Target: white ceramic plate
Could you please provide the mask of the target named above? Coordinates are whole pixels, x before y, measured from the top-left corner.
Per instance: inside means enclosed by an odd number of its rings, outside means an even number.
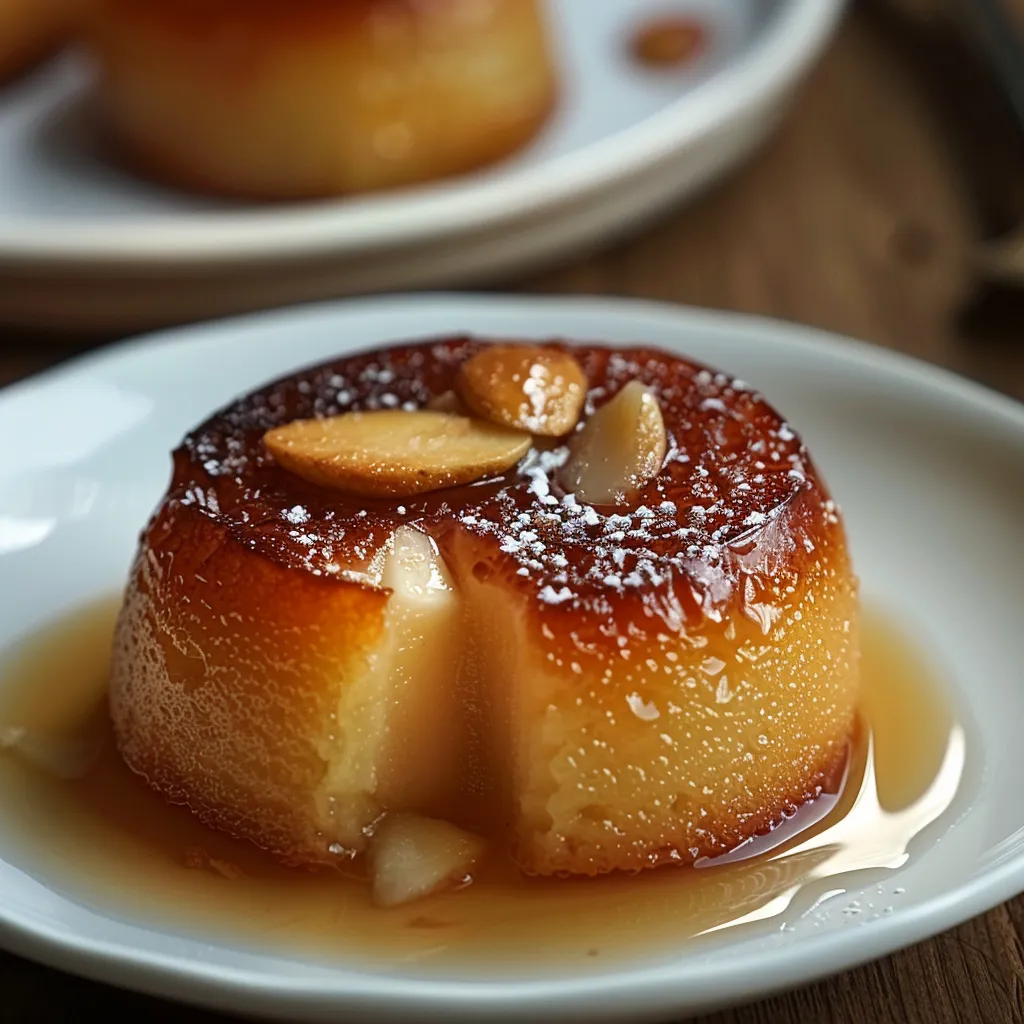
[[[11,287],[0,287],[0,320],[47,327],[117,330],[241,311],[286,302],[377,290],[467,283],[525,269],[626,230],[709,181],[748,153],[774,125],[786,96],[828,39],[845,0],[548,0],[564,82],[562,104],[553,122],[529,149],[501,165],[463,178],[408,191],[335,201],[268,206],[217,203],[150,186],[116,170],[96,151],[84,110],[90,72],[76,56],[55,62],[0,94],[0,270]],[[666,9],[690,14],[709,27],[710,45],[703,56],[680,72],[654,72],[635,67],[624,51],[632,28]]]
[[[869,600],[883,603],[940,666],[967,725],[965,778],[950,809],[914,842],[906,865],[867,886],[862,877],[832,878],[811,911],[791,906],[712,945],[681,945],[596,977],[559,963],[440,975],[421,970],[373,976],[343,965],[329,968],[182,934],[90,907],[89,898],[0,859],[0,943],[18,953],[116,984],[241,1012],[323,1021],[370,1012],[375,1020],[643,1020],[701,1011],[806,982],[892,951],[978,914],[1024,889],[1024,762],[1020,614],[1023,607],[1024,407],[951,375],[885,351],[786,324],[637,303],[589,300],[434,297],[369,300],[292,310],[170,332],[102,351],[0,393],[0,651],[27,631],[122,583],[139,529],[168,482],[168,453],[187,429],[236,394],[300,365],[353,349],[443,332],[541,337],[559,335],[624,344],[643,342],[681,351],[738,374],[763,391],[804,435],[844,510],[855,560]]]

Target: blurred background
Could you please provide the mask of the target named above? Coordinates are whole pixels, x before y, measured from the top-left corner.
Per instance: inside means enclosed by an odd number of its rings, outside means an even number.
[[[514,263],[482,275],[455,270],[442,280],[443,288],[478,287],[504,291],[625,295],[756,313],[811,324],[904,350],[1024,398],[1024,6],[1024,0],[852,0],[797,80],[779,122],[754,149],[645,215],[622,214],[613,229],[521,270]],[[86,247],[69,280],[58,259],[62,226],[79,231],[66,194],[31,167],[34,192],[19,193],[29,172],[11,156],[0,160],[0,381],[11,381],[83,350],[151,326],[269,305],[360,290],[357,277],[325,274],[322,263],[306,269],[303,287],[275,295],[276,272],[237,282],[215,266],[164,290],[156,314],[138,296],[160,273],[111,279],[107,266],[91,268]],[[5,133],[4,103],[31,122],[30,93],[50,70],[36,66],[0,90],[0,137]],[[730,31],[729,2],[716,5],[662,3],[652,9],[658,16],[684,10]],[[71,143],[46,155],[68,179],[90,168]],[[37,221],[48,230],[50,251],[27,258]],[[681,152],[672,171],[684,180],[695,154]],[[694,83],[662,78],[656,89],[684,91]],[[772,3],[732,3],[752,11],[750,27]],[[669,39],[668,52],[652,56],[667,62],[688,55]],[[440,240],[433,250],[439,260],[459,242]],[[107,203],[139,203],[128,188]],[[194,221],[206,208],[199,198],[187,208]],[[605,84],[588,85],[599,110]],[[571,82],[562,103],[581,103]],[[370,285],[387,291],[387,270]],[[642,106],[615,116],[641,118]],[[109,211],[111,227],[123,226]]]

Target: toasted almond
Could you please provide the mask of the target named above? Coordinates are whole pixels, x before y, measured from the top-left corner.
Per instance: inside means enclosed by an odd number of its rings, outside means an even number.
[[[559,480],[564,489],[588,504],[620,504],[660,472],[667,449],[666,432],[660,407],[654,395],[641,383],[633,381],[620,390],[610,401],[596,411],[570,443],[571,455],[561,471]]]
[[[485,348],[461,366],[456,383],[456,390],[471,412],[496,424],[542,436],[563,436],[577,425],[587,392],[587,380],[577,361],[569,354],[553,349],[527,345],[496,345]]]
[[[398,906],[424,897],[449,886],[467,881],[485,852],[485,842],[445,821],[409,814],[400,814],[387,818],[372,837],[369,852],[369,864],[374,902],[383,907]]]
[[[266,432],[263,442],[281,466],[315,484],[366,497],[404,497],[473,482],[508,470],[531,448],[529,435],[466,417],[431,411],[383,411],[353,412],[327,418],[297,421]]]

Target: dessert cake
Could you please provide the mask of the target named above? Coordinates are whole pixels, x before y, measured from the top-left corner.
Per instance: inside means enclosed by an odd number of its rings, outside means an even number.
[[[0,83],[24,71],[49,54],[67,39],[80,5],[80,0],[0,0]]]
[[[556,80],[540,0],[92,0],[87,38],[101,68],[99,102],[108,135],[127,160],[149,175],[194,190],[244,198],[283,199],[333,196],[407,185],[458,174],[501,159],[531,140],[548,118],[556,100]]]
[[[859,674],[857,590],[839,514],[800,439],[762,397],[742,382],[662,351],[555,342],[529,346],[457,336],[348,356],[277,381],[227,406],[187,436],[174,454],[172,484],[141,539],[116,634],[110,704],[118,746],[128,765],[171,801],[185,804],[207,824],[256,843],[289,864],[314,866],[365,858],[381,887],[379,902],[398,902],[460,877],[488,850],[508,851],[522,871],[540,875],[589,875],[691,862],[726,852],[774,825],[841,779],[854,723]],[[431,870],[411,881],[407,865],[428,862]]]

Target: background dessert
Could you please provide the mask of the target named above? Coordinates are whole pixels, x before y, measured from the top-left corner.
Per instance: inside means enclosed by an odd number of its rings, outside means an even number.
[[[556,99],[556,79],[540,0],[233,0],[92,0],[86,38],[101,67],[99,102],[106,130],[120,154],[146,174],[196,190],[241,197],[277,199],[329,196],[409,185],[461,173],[510,155],[532,138],[548,118]]]

